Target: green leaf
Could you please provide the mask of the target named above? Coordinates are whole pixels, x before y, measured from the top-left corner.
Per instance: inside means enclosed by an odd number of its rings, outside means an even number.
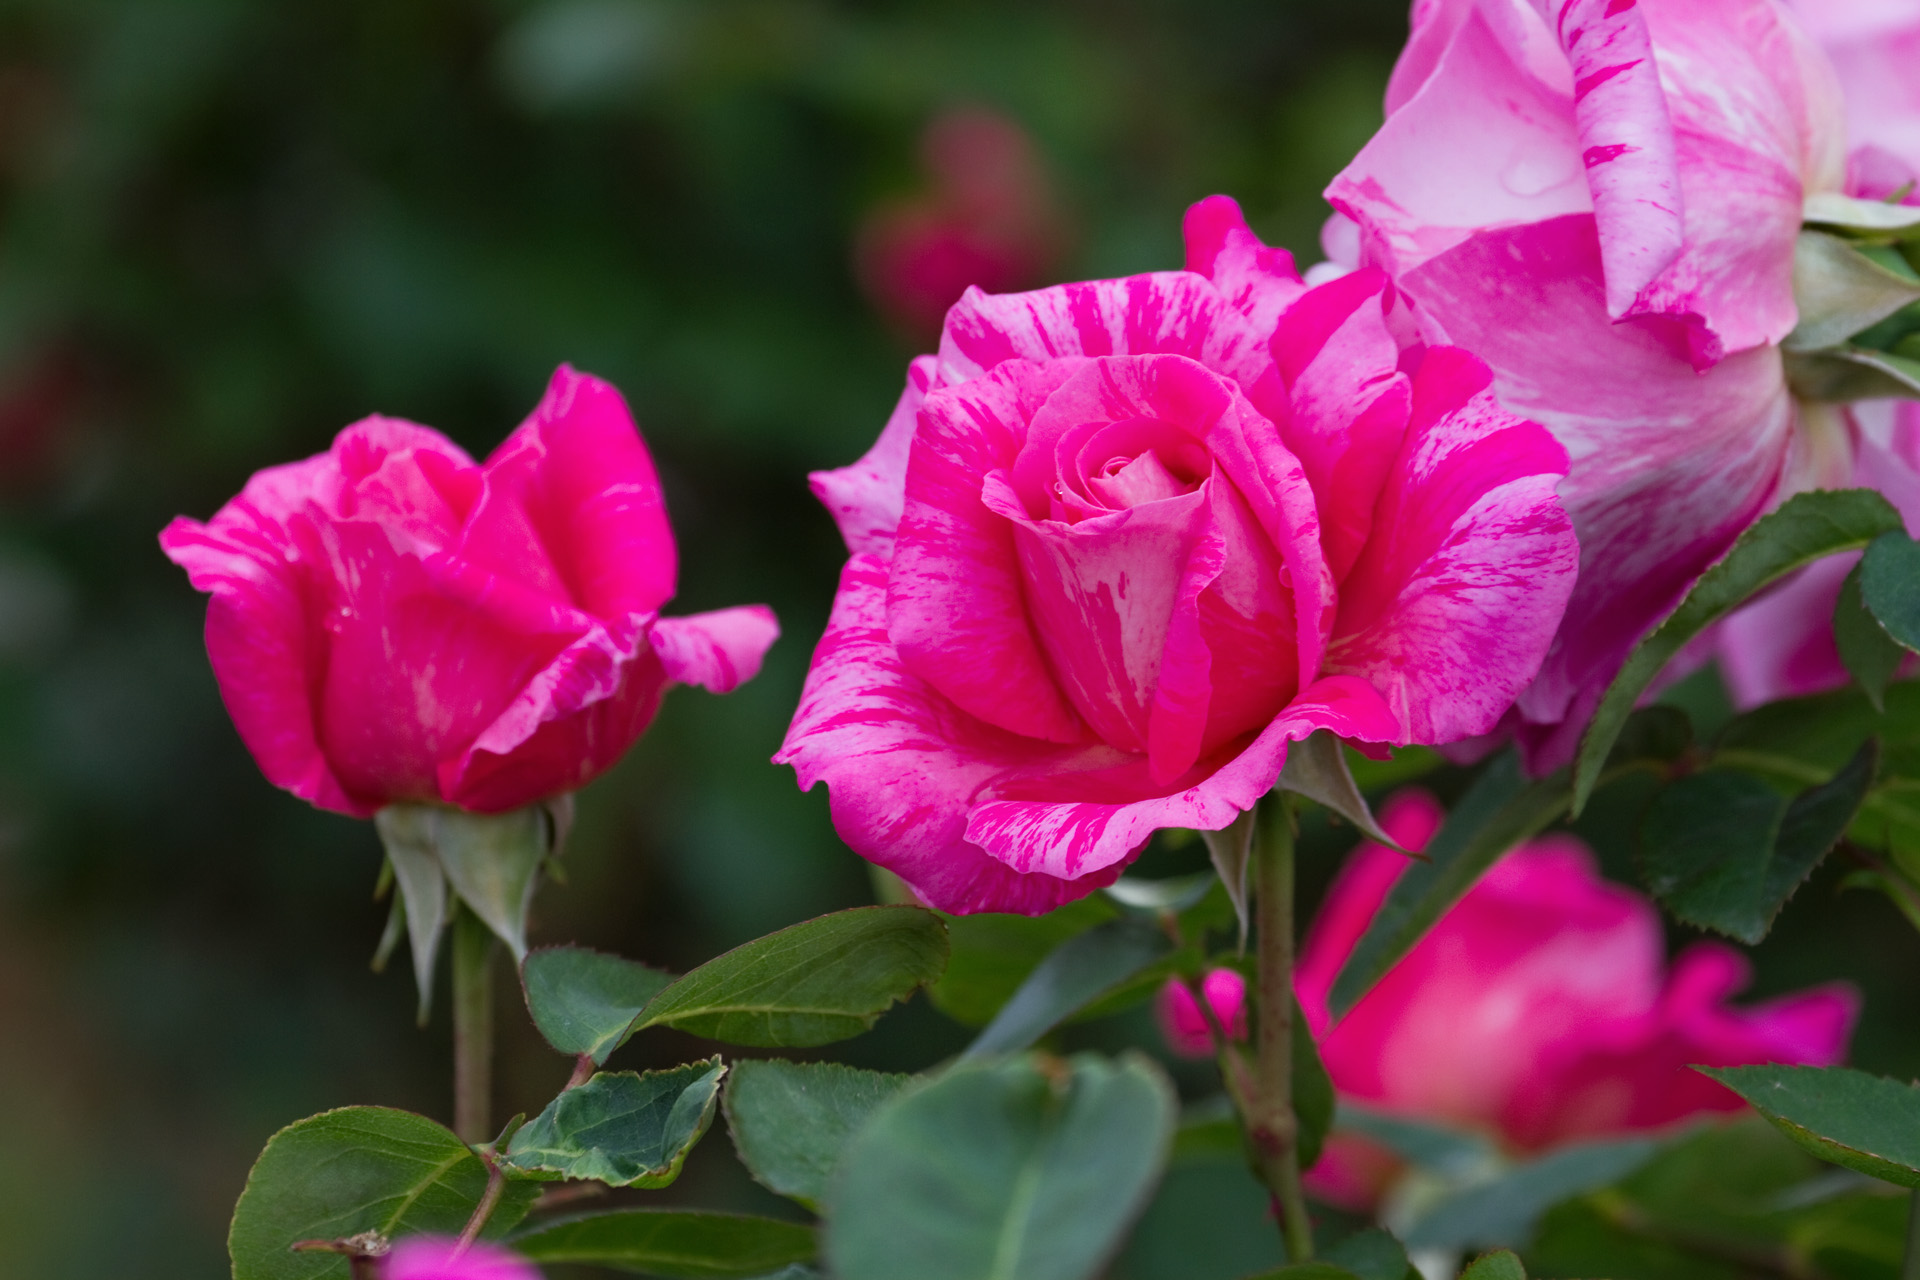
[[[1327,1261],[1310,1261],[1260,1273],[1248,1280],[1362,1280],[1354,1272]]]
[[[1920,361],[1897,354],[1851,345],[1814,352],[1785,352],[1783,362],[1790,391],[1803,402],[1832,404],[1864,399],[1920,396]]]
[[[1046,957],[1064,941],[1122,913],[1107,895],[1093,894],[1038,917],[996,913],[945,917],[953,952],[943,977],[929,989],[932,1001],[944,1014],[969,1027],[985,1027]]]
[[[710,1124],[726,1068],[717,1057],[661,1071],[598,1073],[579,1086],[563,1090],[547,1108],[513,1135],[503,1164],[511,1170],[545,1180],[567,1178],[598,1181],[613,1186],[664,1187],[676,1180],[686,1157]]]
[[[881,1108],[853,1140],[828,1191],[825,1251],[832,1275],[847,1280],[1087,1280],[1116,1249],[1159,1177],[1177,1114],[1173,1092],[1162,1071],[1137,1054],[1113,1062],[1085,1055],[1063,1062],[1036,1057],[958,1066],[923,1087],[908,1090]]]
[[[1400,847],[1379,826],[1349,770],[1342,740],[1329,730],[1318,730],[1305,739],[1292,743],[1276,786],[1277,790],[1293,792],[1324,806],[1344,819],[1369,839],[1395,849]]]
[[[1570,1144],[1540,1158],[1513,1166],[1501,1175],[1437,1198],[1401,1234],[1411,1249],[1516,1246],[1526,1245],[1543,1213],[1562,1201],[1610,1186],[1639,1169],[1657,1153],[1660,1143],[1649,1138]]]
[[[1920,545],[1900,530],[1881,535],[1869,546],[1858,569],[1860,592],[1864,604],[1885,630],[1887,636],[1907,649],[1920,650]]]
[[[1474,783],[1424,850],[1425,861],[1413,861],[1401,875],[1345,963],[1332,987],[1329,1003],[1335,1019],[1344,1015],[1506,851],[1543,829],[1566,811],[1569,791],[1564,773],[1533,783],[1524,778],[1516,753],[1509,751],[1496,758]]]
[[[626,1039],[635,1019],[648,1002],[674,980],[672,975],[624,958],[576,946],[560,946],[530,951],[521,968],[523,993],[531,1016],[548,1043],[561,1053],[576,1057],[587,1054],[598,1066]]]
[[[1678,780],[1658,793],[1648,807],[1641,829],[1643,869],[1650,889],[1675,918],[1755,945],[1765,937],[1782,907],[1848,828],[1873,782],[1877,765],[1877,745],[1870,739],[1836,776],[1789,799],[1753,773],[1716,768]]]
[[[723,1104],[733,1141],[743,1164],[763,1187],[816,1209],[844,1148],[860,1125],[883,1103],[895,1096],[912,1080],[911,1076],[864,1071],[833,1063],[797,1063],[779,1060],[750,1060],[735,1063],[725,1089]]]
[[[588,1264],[677,1280],[750,1280],[814,1258],[816,1245],[814,1229],[801,1224],[733,1213],[629,1209],[581,1215],[542,1223],[512,1238],[512,1247],[535,1262]]]
[[[1517,1256],[1511,1252],[1505,1250],[1484,1255],[1477,1259],[1463,1271],[1460,1280],[1526,1280],[1525,1270]]]
[[[805,1047],[846,1039],[870,1028],[887,1007],[940,976],[949,954],[945,927],[934,913],[912,905],[854,908],[809,920],[740,946],[699,967],[661,991],[644,1009],[635,1030],[660,1024],[725,1043],[763,1047]]]
[[[1878,492],[1857,490],[1801,492],[1748,528],[1724,557],[1701,576],[1681,604],[1636,646],[1602,698],[1583,737],[1574,767],[1573,809],[1577,814],[1590,796],[1636,703],[1654,680],[1686,643],[1766,586],[1806,564],[1834,553],[1861,548],[1883,533],[1904,527],[1897,511]]]
[[[418,1023],[425,1026],[430,1013],[438,951],[448,919],[448,891],[444,874],[419,821],[417,806],[395,805],[378,810],[374,823],[393,869],[405,915],[416,980]]]
[[[1865,232],[1885,232],[1920,227],[1920,210],[1907,205],[1847,196],[1831,192],[1807,196],[1803,210],[1803,222]]]
[[[1201,832],[1215,870],[1232,903],[1239,926],[1240,947],[1244,948],[1249,928],[1249,891],[1248,878],[1256,812],[1250,809],[1241,812],[1230,825],[1219,830]]]
[[[349,1261],[339,1254],[289,1252],[293,1242],[308,1239],[335,1240],[375,1230],[389,1237],[425,1232],[457,1234],[469,1219],[485,1188],[488,1174],[480,1159],[448,1129],[424,1117],[385,1107],[350,1107],[322,1113],[284,1128],[271,1138],[252,1169],[234,1212],[229,1238],[234,1280],[347,1280]],[[486,1230],[488,1237],[503,1234],[524,1216],[539,1188],[525,1184],[508,1184]]]
[[[1297,1143],[1299,1164],[1302,1171],[1310,1168],[1318,1161],[1326,1137],[1333,1125],[1336,1112],[1336,1096],[1333,1084],[1320,1057],[1305,1015],[1296,998],[1291,1026],[1291,1096],[1298,1127]]]
[[[1501,1165],[1501,1157],[1491,1142],[1483,1135],[1467,1130],[1458,1130],[1382,1112],[1375,1112],[1349,1102],[1340,1102],[1334,1128],[1364,1136],[1384,1146],[1417,1167],[1456,1182],[1481,1179]]]
[[[1130,979],[1175,948],[1163,931],[1145,919],[1130,917],[1104,923],[1061,944],[1035,970],[989,1025],[963,1053],[963,1061],[1024,1050],[1062,1021]]]
[[[1834,347],[1920,297],[1920,287],[1909,272],[1901,273],[1879,263],[1845,239],[1819,231],[1803,230],[1796,241],[1793,271],[1794,296],[1799,312],[1798,324],[1781,343],[1787,350],[1806,351]]]
[[[1907,650],[1891,636],[1865,604],[1861,585],[1862,566],[1856,564],[1844,581],[1833,612],[1832,627],[1836,648],[1845,667],[1859,684],[1876,711],[1883,710],[1885,689],[1897,672]],[[1896,535],[1883,535],[1879,542]]]
[[[1187,875],[1158,879],[1124,876],[1101,891],[1116,902],[1131,910],[1152,912],[1171,911],[1177,913],[1185,911],[1200,903],[1218,881],[1214,871],[1203,871]]]
[[[1842,1067],[1754,1066],[1716,1069],[1703,1067],[1694,1068],[1732,1089],[1795,1142],[1822,1159],[1903,1187],[1920,1188],[1920,1087]]]
[[[1371,1228],[1347,1237],[1322,1252],[1322,1260],[1344,1268],[1360,1280],[1409,1280],[1410,1273],[1415,1276],[1404,1247],[1391,1233],[1378,1228]]]

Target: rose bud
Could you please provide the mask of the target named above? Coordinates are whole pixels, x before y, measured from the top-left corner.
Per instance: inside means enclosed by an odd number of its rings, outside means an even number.
[[[1223,968],[1209,971],[1201,982],[1202,993],[1214,1017],[1211,1023],[1189,984],[1180,978],[1170,979],[1162,988],[1156,1001],[1156,1012],[1163,1035],[1173,1052],[1184,1057],[1210,1057],[1215,1051],[1213,1024],[1217,1023],[1231,1039],[1244,1042],[1248,1033],[1246,1002],[1246,981],[1238,971]]]

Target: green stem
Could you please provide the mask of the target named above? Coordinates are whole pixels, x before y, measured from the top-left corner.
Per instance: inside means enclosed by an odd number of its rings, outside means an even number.
[[[1904,1257],[1901,1272],[1901,1280],[1920,1280],[1920,1189],[1916,1189],[1910,1202],[1908,1230]]]
[[[457,909],[452,931],[454,1095],[454,1131],[465,1143],[482,1144],[492,1137],[490,1118],[492,1083],[493,1026],[492,971],[496,940],[483,922],[463,906]]]
[[[1249,1118],[1249,1131],[1262,1178],[1272,1195],[1290,1262],[1310,1260],[1314,1246],[1303,1194],[1297,1148],[1298,1124],[1292,1104],[1294,834],[1290,800],[1281,792],[1262,798],[1256,811],[1253,855],[1257,877],[1255,910],[1257,959],[1256,1027],[1253,1114]]]

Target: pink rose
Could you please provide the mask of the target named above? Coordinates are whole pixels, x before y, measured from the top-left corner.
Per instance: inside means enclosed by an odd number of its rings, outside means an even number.
[[[1540,676],[1518,701],[1520,735],[1537,768],[1561,763],[1627,651],[1757,516],[1798,488],[1847,483],[1853,465],[1831,415],[1799,416],[1788,390],[1777,345],[1797,321],[1790,274],[1805,196],[1842,188],[1845,144],[1841,104],[1831,65],[1773,0],[1422,0],[1387,94],[1388,122],[1327,191],[1337,211],[1357,224],[1357,259],[1386,269],[1409,301],[1421,334],[1470,348],[1493,368],[1500,401],[1548,426],[1574,459],[1564,493],[1584,549],[1579,584]]]
[[[1211,1057],[1215,1052],[1213,1026],[1188,983],[1177,978],[1168,980],[1157,997],[1155,1010],[1163,1035],[1173,1052],[1185,1057]],[[1246,1003],[1246,981],[1239,972],[1229,969],[1213,969],[1202,980],[1201,991],[1215,1022],[1233,1040],[1245,1040],[1248,1034]]]
[[[1222,828],[1272,787],[1292,742],[1321,728],[1366,743],[1446,742],[1486,731],[1534,671],[1571,585],[1577,548],[1553,490],[1565,457],[1543,430],[1503,412],[1490,395],[1486,366],[1457,348],[1402,348],[1390,326],[1391,286],[1369,271],[1306,292],[1287,255],[1258,243],[1229,199],[1195,205],[1186,222],[1188,269],[996,297],[971,290],[949,314],[938,355],[915,360],[901,404],[866,458],[814,480],[853,552],[779,760],[795,764],[803,788],[826,781],[841,837],[943,910],[1042,912],[1112,881],[1158,827]]]
[[[1737,1096],[1687,1067],[1774,1062],[1828,1065],[1841,1058],[1859,1005],[1854,990],[1840,983],[1742,1009],[1724,1003],[1748,980],[1748,966],[1737,950],[1713,942],[1691,945],[1664,974],[1662,928],[1655,908],[1638,894],[1599,878],[1590,851],[1572,836],[1554,835],[1531,842],[1503,858],[1345,1017],[1330,1025],[1326,1001],[1335,976],[1408,861],[1380,844],[1362,844],[1337,878],[1304,943],[1296,988],[1330,1074],[1342,1098],[1411,1117],[1490,1131],[1514,1151],[1529,1152],[1573,1139],[1656,1129],[1700,1113],[1739,1110]],[[1377,1197],[1394,1166],[1378,1148],[1350,1136],[1337,1136],[1309,1177],[1310,1187],[1331,1202],[1362,1206]],[[1423,849],[1444,816],[1432,797],[1410,790],[1392,799],[1381,815],[1384,829],[1409,850]]]
[[[1853,149],[1849,159],[1849,193],[1868,199],[1884,199],[1908,187],[1904,203],[1920,205],[1920,192],[1912,189],[1920,173],[1920,7],[1908,0],[1793,0],[1800,21],[1833,61],[1845,90],[1848,139]]]
[[[481,466],[431,428],[375,416],[344,429],[326,454],[261,471],[208,524],[177,517],[161,536],[162,548],[211,599],[205,633],[209,656],[232,720],[270,781],[321,807],[364,817],[393,801],[439,801],[478,811],[504,811],[578,787],[611,766],[645,728],[670,680],[726,691],[755,674],[778,625],[759,605],[670,620],[657,613],[675,591],[676,554],[654,469],[622,398],[610,385],[562,366],[535,412]]]
[[[1036,284],[1062,248],[1063,231],[1052,185],[1038,150],[1018,123],[990,111],[968,108],[947,111],[930,122],[921,140],[921,159],[929,189],[913,199],[881,205],[864,217],[856,241],[856,266],[860,282],[877,308],[902,328],[920,336],[937,334],[947,310],[971,285],[997,293]]]
[[[507,1249],[477,1241],[462,1250],[458,1241],[449,1237],[415,1236],[400,1240],[386,1257],[382,1280],[541,1280],[541,1274],[533,1265]]]

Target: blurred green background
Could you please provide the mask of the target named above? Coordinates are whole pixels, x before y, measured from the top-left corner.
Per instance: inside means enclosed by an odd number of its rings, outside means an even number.
[[[1401,0],[871,0],[7,0],[0,4],[0,1134],[0,1273],[49,1279],[221,1276],[227,1216],[255,1153],[278,1126],[332,1105],[377,1103],[448,1112],[446,1015],[416,1031],[405,965],[375,977],[366,965],[386,913],[370,900],[380,856],[370,825],[316,812],[264,783],[226,720],[200,644],[203,601],[158,553],[154,535],[176,512],[206,517],[257,468],[322,450],[339,427],[373,410],[431,423],[482,455],[519,421],[563,359],[624,389],[661,466],[684,561],[676,612],[765,600],[786,629],[759,680],[725,699],[680,690],[627,762],[583,793],[569,887],[549,886],[537,904],[536,941],[579,941],[678,969],[780,925],[872,897],[866,870],[834,837],[823,800],[770,764],[830,601],[842,550],[803,477],[862,453],[884,419],[919,340],[863,297],[853,265],[857,228],[879,208],[925,194],[916,140],[943,109],[984,106],[1027,130],[1057,216],[1053,279],[1178,267],[1181,210],[1210,191],[1235,193],[1260,232],[1315,262],[1323,185],[1370,133],[1406,17]],[[1887,906],[1865,895],[1835,896],[1832,875],[1805,890],[1759,958],[1764,992],[1846,974],[1870,994],[1855,1060],[1900,1075],[1920,1071],[1920,946]],[[1258,1191],[1231,1162],[1176,1176],[1116,1274],[1198,1280],[1251,1268],[1273,1251]],[[920,1067],[964,1042],[965,1032],[919,1001],[843,1053],[869,1066]],[[503,995],[500,1108],[537,1109],[568,1074]],[[746,1181],[717,1128],[672,1197],[786,1212]],[[1623,809],[1599,805],[1589,823],[1615,874],[1631,878]],[[700,1047],[668,1036],[627,1050],[623,1066],[680,1058]],[[1137,1015],[1075,1033],[1090,1044],[1152,1038]],[[1324,884],[1341,844],[1321,838],[1308,880]],[[1241,1226],[1193,1236],[1194,1224],[1232,1211]]]

